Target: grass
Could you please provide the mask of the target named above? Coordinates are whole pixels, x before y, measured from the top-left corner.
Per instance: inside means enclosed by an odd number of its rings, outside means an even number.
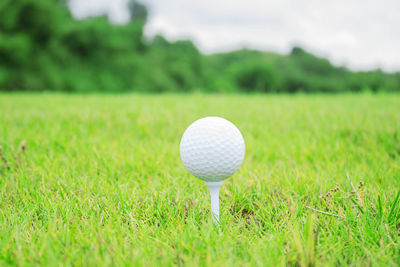
[[[290,265],[311,266],[349,265],[358,266],[399,266],[400,255],[400,95],[274,95],[75,95],[53,94],[0,94],[0,255],[0,265],[90,266],[129,265],[168,266],[175,265],[236,266],[241,265],[276,266]],[[242,132],[246,142],[245,162],[235,176],[225,181],[221,191],[221,225],[217,228],[211,221],[207,188],[203,182],[191,176],[182,165],[179,155],[179,142],[185,128],[194,120],[207,115],[222,116],[234,122]]]

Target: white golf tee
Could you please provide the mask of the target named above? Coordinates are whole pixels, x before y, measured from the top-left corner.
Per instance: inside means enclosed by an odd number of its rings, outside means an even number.
[[[219,222],[219,192],[221,187],[223,183],[222,181],[218,181],[214,182],[205,182],[210,192],[211,204],[212,217],[214,222],[217,223]]]

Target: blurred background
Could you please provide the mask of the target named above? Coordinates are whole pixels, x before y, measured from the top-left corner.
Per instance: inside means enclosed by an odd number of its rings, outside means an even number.
[[[191,92],[195,91],[214,92],[334,92],[385,91],[400,92],[400,30],[399,2],[390,0],[378,1],[267,1],[256,0],[244,1],[196,1],[174,0],[168,1],[144,0],[140,2],[135,0],[0,0],[0,91],[53,91],[76,92]]]

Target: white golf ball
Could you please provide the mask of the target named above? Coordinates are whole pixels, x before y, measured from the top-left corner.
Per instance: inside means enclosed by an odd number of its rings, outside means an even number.
[[[205,117],[194,122],[187,128],[182,137],[180,144],[180,153],[183,163],[190,173],[199,178],[206,181],[219,181],[227,178],[233,175],[239,168],[243,161],[245,153],[245,143],[243,137],[237,127],[228,120],[218,117]]]

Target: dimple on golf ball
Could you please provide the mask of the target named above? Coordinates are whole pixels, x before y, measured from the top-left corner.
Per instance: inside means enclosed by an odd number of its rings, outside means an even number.
[[[245,143],[242,135],[236,126],[226,119],[218,117],[205,117],[194,122],[187,128],[182,137],[180,144],[180,154],[184,165],[193,175],[207,182],[220,181],[225,179],[233,175],[238,170],[242,163],[245,155]]]

